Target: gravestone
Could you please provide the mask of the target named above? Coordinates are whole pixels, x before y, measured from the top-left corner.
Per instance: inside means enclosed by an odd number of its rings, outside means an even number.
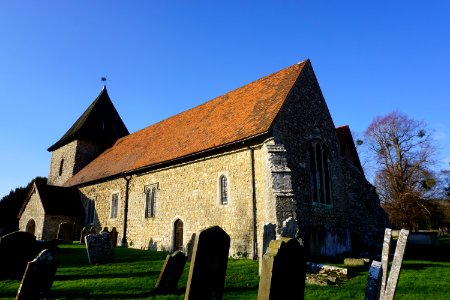
[[[36,255],[36,237],[32,234],[27,232],[17,231],[5,235],[0,238],[0,278],[17,279],[21,279],[28,262],[32,260]]]
[[[187,256],[181,251],[176,251],[171,255],[167,255],[167,256],[158,279],[155,286],[155,291],[158,293],[168,293],[175,292],[176,290],[187,260]]]
[[[113,262],[115,259],[114,252],[109,233],[104,232],[99,234],[90,234],[85,237],[86,249],[87,249],[88,259],[90,264],[97,264]]]
[[[230,237],[223,229],[218,226],[214,226],[201,231],[196,238],[192,258],[185,297],[185,300],[222,299],[230,245]]]
[[[282,237],[295,238],[297,234],[298,230],[297,222],[294,218],[290,217],[289,218],[284,221],[283,220],[283,225],[281,235]]]
[[[80,239],[80,243],[84,243],[85,241],[85,237],[90,234],[95,234],[96,232],[95,227],[93,226],[86,226],[82,228]]]
[[[305,278],[306,268],[304,256],[305,254],[304,247],[294,238],[287,238],[283,237],[279,239],[271,241],[266,253],[263,258],[261,275],[259,284],[258,297],[259,300],[274,299],[304,299]]]
[[[57,238],[58,240],[62,240],[65,243],[72,243],[74,239],[73,232],[74,234],[74,224],[72,223],[66,222],[62,222],[64,223],[60,223],[58,229]]]
[[[194,233],[193,233],[189,241],[186,246],[187,252],[188,261],[191,261],[193,252],[194,251],[194,247],[196,238],[196,234]]]
[[[400,274],[403,258],[408,238],[409,232],[408,230],[402,229],[399,235],[391,267],[389,272],[389,276],[387,280],[386,287],[384,294],[379,298],[381,299],[390,300],[394,299],[396,288]]]
[[[374,260],[371,265],[371,266],[369,270],[368,278],[366,286],[365,300],[378,300],[380,295],[380,290],[382,274],[382,263]]]
[[[389,252],[392,233],[391,229],[386,229],[383,245],[382,256],[382,262],[373,261],[370,271],[366,287],[366,295],[365,299],[373,299],[390,300],[394,299],[396,288],[400,274],[403,257],[405,251],[409,233],[409,230],[402,229],[399,233],[393,261],[388,275],[387,271],[389,263]],[[380,276],[377,282],[375,275]],[[378,286],[375,285],[378,281]]]
[[[113,227],[111,230],[110,234],[111,238],[111,241],[114,248],[117,246],[118,234],[116,227]]]
[[[30,300],[43,298],[49,295],[51,287],[53,283],[58,265],[50,251],[46,249],[39,253],[37,257],[32,261],[28,263],[17,293],[16,299]]]
[[[262,259],[269,245],[272,240],[276,240],[276,225],[271,223],[266,223],[268,224],[263,225],[263,232],[262,245],[261,258],[259,262],[259,274],[261,274],[262,263],[263,259]]]

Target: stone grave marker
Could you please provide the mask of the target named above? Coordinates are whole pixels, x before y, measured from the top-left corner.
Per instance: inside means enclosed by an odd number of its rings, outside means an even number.
[[[396,288],[400,274],[403,258],[406,247],[409,231],[402,228],[399,235],[392,263],[386,285],[386,288],[383,292],[385,293],[379,299],[390,300],[394,299]]]
[[[49,250],[45,249],[39,253],[37,257],[32,261],[28,263],[17,293],[16,299],[23,300],[21,299],[28,300],[39,299],[48,296],[55,277],[58,264]]]
[[[21,279],[28,262],[32,260],[36,255],[36,239],[34,235],[27,232],[17,231],[5,235],[0,238],[0,278],[17,279]]]
[[[383,245],[382,256],[382,262],[374,261],[373,260],[371,268],[369,271],[369,275],[366,287],[366,295],[365,299],[369,300],[373,299],[390,300],[394,299],[396,288],[400,274],[403,257],[405,251],[409,233],[409,230],[402,229],[399,234],[392,264],[389,273],[387,271],[389,263],[389,252],[392,233],[391,229],[386,229]],[[380,278],[378,279],[374,276],[376,275]],[[376,284],[378,281],[378,287]]]
[[[118,234],[116,227],[113,227],[111,230],[110,234],[111,238],[111,241],[114,248],[117,246]]]
[[[96,232],[95,227],[93,226],[86,226],[82,228],[80,239],[80,243],[84,243],[85,241],[85,237],[90,234],[95,234]]]
[[[86,249],[87,249],[88,259],[90,264],[97,264],[113,262],[115,259],[114,252],[109,233],[104,232],[99,234],[90,234],[85,237]]]
[[[294,238],[287,238],[283,237],[279,239],[271,241],[266,253],[263,258],[262,269],[259,285],[258,296],[258,300],[275,299],[304,299],[305,278],[306,270],[304,255],[305,254],[304,247]]]
[[[380,295],[380,290],[382,274],[382,263],[374,260],[371,265],[371,266],[369,270],[368,278],[366,286],[365,300],[378,300]]]
[[[259,274],[261,274],[261,272],[263,257],[269,245],[272,240],[276,240],[276,225],[271,223],[266,223],[268,224],[263,225],[263,232],[262,245],[261,258],[259,261]]]
[[[155,286],[155,291],[158,293],[167,293],[176,292],[178,284],[186,263],[187,257],[184,253],[180,251],[176,251],[171,255],[167,255],[167,256],[158,279]]]
[[[229,253],[230,241],[230,237],[223,229],[218,226],[214,226],[203,230],[198,234],[195,242],[185,296],[185,300],[222,299],[224,285]]]
[[[283,237],[296,238],[296,237],[298,230],[297,222],[294,218],[290,217],[289,218],[284,221],[283,220],[283,225],[281,235]]]
[[[59,224],[57,235],[57,239],[63,241],[63,243],[72,243],[74,239],[73,235],[74,231],[74,223],[64,222]]]

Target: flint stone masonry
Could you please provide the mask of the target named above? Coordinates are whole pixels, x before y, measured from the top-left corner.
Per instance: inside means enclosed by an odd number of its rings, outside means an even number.
[[[86,246],[88,258],[90,264],[94,264],[109,263],[114,261],[115,259],[113,247],[111,241],[110,235],[107,233],[103,233],[99,234],[90,234],[85,237]]]
[[[0,238],[0,279],[4,278],[7,279],[21,279],[28,262],[34,258],[36,254],[36,243],[35,236],[27,232],[15,231],[17,232],[10,233]]]
[[[174,293],[177,289],[178,283],[182,274],[187,260],[187,256],[183,252],[177,251],[171,255],[167,255],[165,261],[158,279],[155,286],[155,291],[158,293]]]
[[[271,241],[266,253],[263,258],[262,268],[259,285],[258,296],[258,300],[275,299],[304,299],[305,275],[305,270],[304,249],[296,239],[288,238],[283,238],[277,240]]]
[[[194,251],[192,258],[185,296],[185,300],[222,299],[230,245],[230,237],[223,229],[218,226],[214,226],[201,231],[195,240]]]
[[[31,300],[44,298],[48,296],[56,274],[58,264],[49,250],[45,249],[39,253],[37,257],[32,261],[28,263],[17,293],[16,299],[21,300]]]

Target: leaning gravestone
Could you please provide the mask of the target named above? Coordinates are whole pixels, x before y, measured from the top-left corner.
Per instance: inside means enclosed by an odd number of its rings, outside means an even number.
[[[283,225],[281,235],[283,237],[295,238],[297,234],[298,230],[298,227],[297,222],[294,218],[290,217],[289,218],[284,221],[283,220]]]
[[[113,227],[111,230],[110,234],[111,238],[111,240],[113,247],[116,247],[117,246],[118,234],[116,227]]]
[[[272,240],[276,240],[276,225],[271,223],[266,223],[268,224],[263,225],[263,232],[262,245],[261,258],[259,262],[259,274],[261,274],[261,272],[263,257]]]
[[[389,274],[387,275],[389,253],[392,231],[386,228],[383,246],[382,258],[382,262],[373,261],[369,274],[366,289],[366,294],[365,299],[369,300],[373,299],[390,300],[394,299],[396,288],[400,274],[403,257],[405,251],[409,233],[409,230],[402,229],[399,234],[395,251],[394,257]]]
[[[39,299],[48,296],[49,293],[54,280],[58,264],[49,250],[45,249],[39,253],[39,254],[33,261],[29,262],[27,266],[17,293],[16,299],[22,300],[20,299],[28,300]]]
[[[95,227],[93,226],[86,226],[82,228],[80,239],[80,243],[84,243],[85,241],[85,237],[90,234],[95,234],[96,232]]]
[[[304,247],[294,238],[282,238],[271,242],[263,258],[258,294],[258,300],[275,299],[304,299],[304,295],[306,268],[304,256]]]
[[[59,226],[57,235],[57,239],[60,240],[61,240],[65,243],[72,243],[74,239],[73,236],[74,229],[74,225],[73,223],[63,222],[64,223],[60,223]]]
[[[17,231],[16,232],[10,233],[0,238],[0,278],[17,279],[21,278],[29,260],[30,262],[36,255],[36,238],[32,233]]]
[[[223,229],[218,226],[214,226],[201,231],[196,238],[192,258],[185,297],[185,300],[222,299],[230,245],[230,237]]]
[[[168,293],[175,292],[176,290],[187,260],[187,256],[181,251],[176,251],[171,255],[167,255],[167,256],[158,279],[155,286],[155,291],[158,293]]]
[[[110,235],[107,233],[102,233],[100,234],[90,234],[85,237],[86,249],[87,249],[88,259],[90,264],[94,264],[99,263],[97,264],[113,262],[115,259],[113,247],[111,241]]]

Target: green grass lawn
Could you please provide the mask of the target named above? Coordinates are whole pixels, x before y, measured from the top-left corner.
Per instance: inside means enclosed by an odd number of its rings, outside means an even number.
[[[84,244],[60,245],[60,251],[55,255],[60,263],[52,289],[52,298],[59,299],[160,299],[183,299],[189,268],[187,264],[179,284],[177,293],[168,295],[155,295],[153,289],[167,253],[121,248],[115,248],[116,259],[115,263],[103,265],[89,265]],[[442,240],[440,248],[407,248],[407,256],[404,261],[395,299],[450,299],[450,237]],[[256,299],[258,290],[258,263],[251,260],[236,260],[230,259],[228,263],[224,299]],[[305,299],[363,299],[365,286],[367,278],[368,267],[353,267],[348,269],[352,275],[350,280],[339,286],[319,286],[307,285],[305,291]],[[0,281],[0,299],[10,299],[15,297],[20,282],[14,280]]]

